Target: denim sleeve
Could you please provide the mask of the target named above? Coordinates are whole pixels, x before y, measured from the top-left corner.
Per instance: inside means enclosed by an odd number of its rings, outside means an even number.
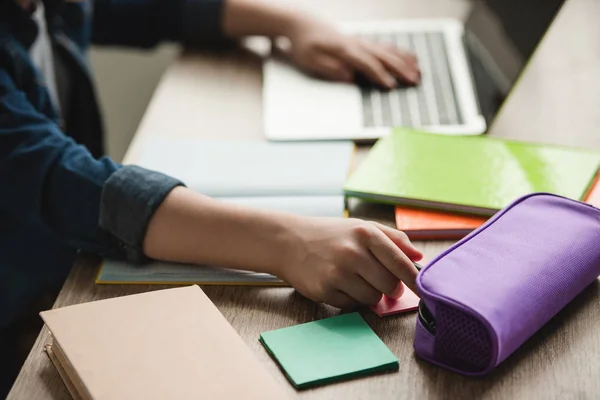
[[[142,245],[148,224],[152,216],[167,195],[173,188],[183,185],[180,181],[157,172],[151,171],[135,166],[125,166],[111,175],[104,185],[101,198],[99,222],[100,228],[119,238],[128,260],[135,262],[142,262],[146,260],[143,254]]]
[[[232,43],[225,35],[222,28],[223,9],[225,0],[94,0],[94,10],[92,40],[97,44],[140,47],[145,48],[152,47],[162,41],[176,41],[191,46],[219,47],[228,46]]]
[[[20,221],[29,221],[43,224],[60,236],[64,243],[73,247],[105,256],[126,257],[133,261],[142,260],[141,245],[149,219],[171,189],[180,183],[176,180],[157,173],[134,167],[122,167],[106,157],[95,159],[86,148],[77,144],[63,133],[55,122],[36,110],[23,92],[16,88],[10,75],[0,68],[0,212]]]

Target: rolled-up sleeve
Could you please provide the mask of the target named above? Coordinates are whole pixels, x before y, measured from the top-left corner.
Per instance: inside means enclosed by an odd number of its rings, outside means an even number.
[[[97,44],[142,47],[152,47],[162,41],[176,41],[189,46],[226,47],[234,43],[225,36],[222,25],[224,6],[224,0],[94,0],[93,32],[92,36],[93,42]]]
[[[160,173],[148,170],[135,166],[125,166],[112,174],[104,185],[101,196],[99,222],[100,228],[118,238],[128,260],[135,262],[144,262],[146,258],[143,253],[142,246],[148,224],[154,213],[164,199],[175,187],[183,185],[180,181]]]

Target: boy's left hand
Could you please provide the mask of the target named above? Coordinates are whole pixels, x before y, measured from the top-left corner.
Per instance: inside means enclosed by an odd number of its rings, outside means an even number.
[[[368,41],[343,34],[328,24],[312,18],[299,18],[293,23],[289,25],[287,36],[292,43],[288,53],[291,59],[301,68],[322,78],[338,81],[350,82],[354,80],[356,73],[361,73],[376,84],[388,89],[396,87],[399,81],[406,84],[414,85],[420,82],[420,72],[416,57],[408,51],[386,44]]]

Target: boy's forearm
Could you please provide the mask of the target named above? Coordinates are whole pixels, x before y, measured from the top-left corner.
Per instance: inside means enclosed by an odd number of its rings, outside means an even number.
[[[233,207],[193,192],[180,186],[171,192],[156,212],[149,224],[144,242],[144,252],[148,257],[159,260],[237,268],[276,274],[286,258],[291,256],[290,250],[293,246],[293,235],[294,217]]]
[[[265,36],[269,37],[286,36],[296,23],[304,18],[309,18],[296,10],[292,10],[282,5],[260,0],[225,0],[223,22],[223,29],[226,35],[231,38],[239,38],[245,36]]]

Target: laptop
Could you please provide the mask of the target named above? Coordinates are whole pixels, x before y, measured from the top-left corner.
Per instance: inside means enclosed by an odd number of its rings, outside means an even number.
[[[263,104],[264,130],[266,139],[276,141],[333,140],[372,141],[384,136],[394,127],[410,127],[438,134],[455,135],[479,135],[485,133],[516,79],[565,0],[522,0],[518,1],[492,0],[475,1],[466,23],[451,19],[366,21],[346,23],[339,27],[344,31],[367,39],[387,42],[412,51],[417,56],[422,74],[421,83],[414,87],[401,87],[387,92],[371,85],[330,82],[314,78],[300,71],[281,58],[274,55],[267,57],[263,65]]]

